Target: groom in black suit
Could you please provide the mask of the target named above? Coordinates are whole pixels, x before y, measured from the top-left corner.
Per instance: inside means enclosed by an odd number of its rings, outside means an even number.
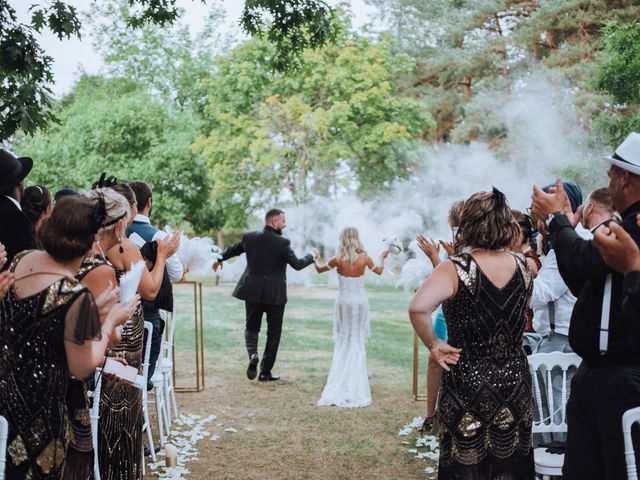
[[[221,259],[213,264],[213,269],[217,270],[225,260],[246,253],[247,266],[234,291],[232,296],[245,301],[246,315],[245,344],[250,358],[246,376],[251,380],[256,377],[258,360],[258,339],[263,313],[267,318],[267,342],[260,368],[259,381],[272,381],[280,379],[271,373],[276,358],[281,335],[284,310],[287,301],[286,288],[286,268],[288,264],[298,271],[313,263],[315,252],[298,259],[290,246],[290,241],[282,236],[282,231],[286,226],[285,214],[281,210],[273,209],[268,211],[265,217],[265,226],[263,230],[246,233],[240,242],[226,249],[221,255]]]
[[[30,157],[17,157],[8,150],[0,148],[0,241],[6,248],[7,259],[3,269],[8,268],[14,256],[22,250],[33,249],[37,247],[34,226],[31,221],[23,211],[20,203],[24,189],[23,179],[30,173],[33,163]]]

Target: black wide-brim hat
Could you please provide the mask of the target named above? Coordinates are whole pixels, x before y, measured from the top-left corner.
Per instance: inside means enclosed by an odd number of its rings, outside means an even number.
[[[33,160],[29,157],[18,157],[6,149],[0,148],[0,192],[4,191],[11,187],[20,183],[28,175],[32,168],[33,164]]]

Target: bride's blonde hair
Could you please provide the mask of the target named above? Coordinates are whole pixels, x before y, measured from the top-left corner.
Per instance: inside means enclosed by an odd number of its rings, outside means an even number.
[[[351,262],[355,261],[359,253],[366,253],[360,241],[358,230],[353,227],[348,227],[343,229],[340,235],[340,242],[338,250],[337,259],[344,261]]]

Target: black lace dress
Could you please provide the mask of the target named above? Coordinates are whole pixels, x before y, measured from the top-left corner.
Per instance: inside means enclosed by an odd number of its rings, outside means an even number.
[[[498,288],[488,279],[470,254],[451,257],[459,278],[458,293],[443,304],[443,311],[447,320],[450,345],[463,349],[459,363],[451,368],[451,372],[443,372],[438,411],[441,427],[440,442],[439,479],[472,480],[534,480],[534,469],[531,431],[533,414],[531,379],[525,354],[522,348],[522,336],[525,326],[525,315],[532,288],[532,276],[524,258],[520,255],[514,255],[518,267],[506,287]]]
[[[7,418],[9,426],[7,449],[6,478],[10,480],[19,479],[60,479],[63,473],[70,432],[66,402],[66,397],[70,376],[67,365],[64,340],[80,344],[88,340],[98,340],[101,334],[99,315],[90,292],[75,279],[62,278],[41,291],[24,298],[18,298],[14,289],[10,289],[0,303],[0,414]],[[27,252],[23,252],[13,259],[10,269],[14,270],[17,263]]]

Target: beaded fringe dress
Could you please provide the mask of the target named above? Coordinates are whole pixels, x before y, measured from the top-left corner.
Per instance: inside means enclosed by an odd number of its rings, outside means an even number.
[[[103,377],[100,401],[100,412],[98,432],[98,456],[102,480],[133,480],[142,478],[142,428],[143,424],[142,403],[142,390],[122,382],[115,382]],[[129,366],[138,367],[138,373],[142,374],[144,323],[142,308],[140,305],[131,319],[124,324],[121,335],[121,342],[107,351],[108,356],[124,358]],[[116,277],[119,278],[124,272],[116,270]]]
[[[7,418],[9,427],[5,473],[7,480],[38,479],[59,480],[63,474],[68,443],[72,437],[65,400],[70,376],[67,364],[64,340],[80,344],[87,340],[98,340],[100,336],[100,324],[98,312],[90,292],[75,279],[61,278],[42,291],[20,299],[12,286],[0,303],[0,414]],[[17,263],[27,252],[16,255],[10,267],[12,271]]]
[[[522,336],[525,326],[525,314],[532,288],[532,275],[522,255],[514,255],[518,267],[509,282],[502,288],[497,288],[486,276],[470,253],[451,257],[459,278],[458,293],[443,304],[443,311],[448,324],[449,344],[462,349],[459,363],[448,372],[443,371],[438,410],[441,426],[438,480],[534,480],[534,468],[531,429],[533,414],[531,379],[525,354],[522,348]]]
[[[71,438],[68,446],[65,470],[63,480],[87,480],[93,478],[94,454],[92,439],[90,416],[91,403],[87,396],[87,391],[93,389],[93,373],[84,380],[71,379],[67,395],[67,405],[71,429]],[[76,279],[80,281],[94,269],[104,265],[111,265],[103,255],[92,253],[84,258],[76,275]]]

